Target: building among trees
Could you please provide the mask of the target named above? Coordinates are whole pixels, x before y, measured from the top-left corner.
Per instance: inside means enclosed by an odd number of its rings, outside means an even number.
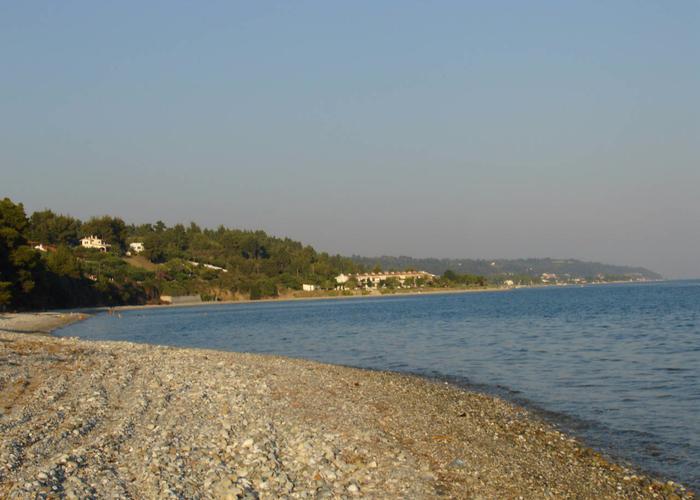
[[[133,242],[129,244],[129,251],[134,254],[138,254],[144,251],[145,249],[143,242]]]
[[[348,275],[342,273],[334,278],[338,288],[342,289],[359,287],[369,289],[384,286],[398,286],[408,288],[433,281],[437,276],[425,271],[403,271],[399,272],[381,272],[359,273]]]
[[[89,248],[96,249],[102,252],[107,252],[111,245],[107,243],[100,238],[93,235],[85,237],[81,239],[81,246],[85,248]]]

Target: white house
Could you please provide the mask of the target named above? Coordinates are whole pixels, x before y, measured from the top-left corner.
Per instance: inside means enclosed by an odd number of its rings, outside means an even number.
[[[314,284],[302,284],[302,290],[305,291],[315,291],[316,287]]]
[[[129,244],[130,250],[133,254],[138,254],[144,251],[144,246],[143,242],[133,242]]]
[[[106,252],[111,245],[106,243],[101,239],[93,235],[81,238],[81,246],[87,248],[91,248],[96,249],[102,252]]]

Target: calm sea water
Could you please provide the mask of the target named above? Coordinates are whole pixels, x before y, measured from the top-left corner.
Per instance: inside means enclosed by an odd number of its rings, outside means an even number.
[[[59,331],[58,335],[277,354],[374,369],[392,370],[445,378],[487,392],[493,392],[535,408],[567,430],[581,436],[588,444],[644,469],[700,489],[700,281],[687,281],[542,289],[527,289],[499,292],[317,301],[275,302],[125,311],[120,318],[102,314]]]

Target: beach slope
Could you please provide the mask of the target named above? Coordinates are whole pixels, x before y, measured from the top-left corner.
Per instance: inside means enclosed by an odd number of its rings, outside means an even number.
[[[371,498],[546,498],[673,498],[693,496],[676,485],[657,482],[615,465],[523,410],[502,400],[415,377],[334,366],[278,357],[108,342],[95,342],[4,332],[0,334],[0,498],[26,498],[44,494],[69,497],[198,498],[335,498],[360,496]]]

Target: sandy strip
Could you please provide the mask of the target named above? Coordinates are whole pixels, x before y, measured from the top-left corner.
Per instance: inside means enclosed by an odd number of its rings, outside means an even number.
[[[44,334],[48,334],[56,329],[87,318],[88,314],[77,312],[39,312],[35,313],[0,313],[0,332],[17,333]]]
[[[91,342],[47,336],[0,333],[0,498],[56,497],[224,498],[694,498],[678,485],[655,481],[614,464],[525,411],[502,400],[415,377],[327,365],[278,357],[111,342]]]

